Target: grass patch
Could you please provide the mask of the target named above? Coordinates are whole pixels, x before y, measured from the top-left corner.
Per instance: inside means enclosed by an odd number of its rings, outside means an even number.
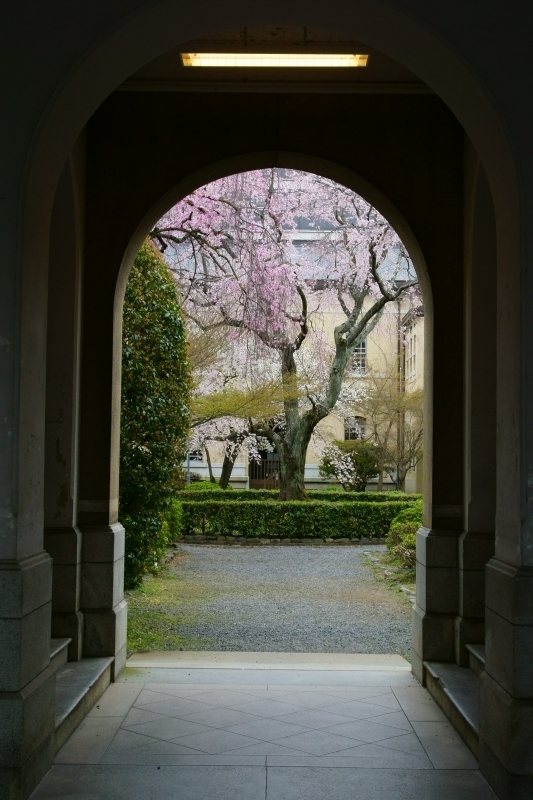
[[[128,653],[168,650],[190,650],[205,649],[208,639],[184,636],[179,629],[195,624],[199,617],[198,604],[209,598],[211,594],[204,584],[187,581],[171,568],[178,566],[187,558],[187,554],[179,553],[176,557],[159,571],[157,575],[145,576],[141,585],[125,594],[128,604]]]
[[[402,587],[409,588],[414,594],[416,587],[416,571],[415,567],[405,567],[399,559],[395,557],[391,551],[376,553],[366,554],[366,558],[367,562],[372,568],[376,578],[386,583],[390,589],[402,594],[408,600],[407,594],[402,591]]]

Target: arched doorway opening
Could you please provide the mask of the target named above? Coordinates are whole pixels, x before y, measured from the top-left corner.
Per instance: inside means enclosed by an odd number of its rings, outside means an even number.
[[[330,226],[334,224],[331,215],[332,211],[326,209],[328,193],[332,193],[331,198],[331,202],[337,204],[342,204],[347,202],[346,198],[351,198],[355,201],[351,193],[346,194],[346,186],[341,187],[337,184],[331,183],[325,180],[323,176],[313,175],[300,172],[296,173],[291,170],[289,166],[281,168],[279,166],[271,170],[263,166],[263,170],[259,173],[251,172],[241,173],[233,176],[237,182],[234,184],[231,179],[216,183],[211,183],[201,189],[205,194],[200,194],[200,199],[196,199],[194,196],[186,195],[186,202],[184,206],[186,219],[193,205],[194,200],[199,203],[202,215],[206,213],[206,204],[212,196],[213,192],[226,191],[230,193],[235,191],[239,192],[237,186],[241,186],[242,182],[252,191],[253,200],[251,200],[254,209],[257,202],[261,205],[263,196],[262,191],[269,187],[274,180],[279,191],[283,192],[285,184],[291,187],[290,191],[293,198],[293,203],[296,202],[293,197],[298,196],[298,205],[299,209],[298,216],[302,218],[299,222],[293,221],[298,226],[291,231],[287,228],[286,235],[297,237],[299,244],[297,260],[289,262],[292,264],[291,270],[305,270],[300,275],[300,291],[306,295],[305,305],[310,318],[306,320],[305,328],[309,331],[306,335],[305,340],[301,342],[303,352],[305,347],[313,347],[313,341],[315,350],[311,350],[318,358],[321,351],[324,364],[324,369],[329,369],[329,348],[327,351],[328,355],[322,351],[322,338],[313,339],[313,330],[323,330],[327,332],[328,337],[333,343],[333,331],[331,327],[334,324],[339,324],[338,321],[334,323],[335,311],[336,294],[331,294],[332,290],[327,287],[321,286],[315,286],[315,281],[312,276],[313,262],[309,260],[310,253],[307,254],[307,260],[301,244],[302,237],[305,237],[312,232],[311,226],[305,227],[308,214],[304,209],[307,197],[315,192],[316,200],[322,209],[323,217],[318,217],[316,221],[313,225],[322,223]],[[384,368],[398,370],[398,353],[397,353],[400,319],[397,319],[396,298],[393,303],[394,311],[389,311],[389,304],[380,325],[376,332],[377,339],[371,338],[369,357],[372,362],[375,362],[374,368],[378,370],[378,363],[375,359],[380,359],[379,364],[382,373]],[[237,360],[232,360],[233,365],[237,372],[235,378],[238,386],[243,386],[237,381],[244,381],[244,385],[247,386],[246,381],[247,377],[254,381],[255,391],[258,389],[257,382],[262,375],[277,375],[278,361],[278,351],[276,341],[272,341],[273,351],[268,358],[263,350],[261,353],[254,350],[254,339],[250,338],[244,347],[244,362],[239,358],[239,354],[236,355],[235,351],[227,355],[232,359],[237,358]],[[333,417],[328,417],[328,420],[322,419],[322,415],[317,417],[316,421],[319,425],[321,421],[327,424],[326,428],[322,427],[322,434],[315,438],[311,447],[307,447],[307,455],[303,452],[303,458],[306,466],[301,468],[302,480],[305,471],[306,476],[305,480],[305,489],[321,488],[310,483],[310,479],[309,474],[318,473],[318,467],[320,460],[317,456],[315,448],[325,442],[330,442],[331,437],[327,430],[333,425],[336,431],[333,435],[334,438],[344,437],[344,426],[342,420],[342,410],[334,409],[335,413]],[[197,325],[194,321],[198,316],[200,310],[192,303],[187,299],[190,295],[191,289],[189,279],[191,275],[188,271],[188,260],[186,259],[183,268],[185,272],[181,271],[177,263],[175,264],[176,276],[182,291],[182,296],[186,304],[188,319],[186,324],[191,325],[194,332],[198,335]],[[343,260],[337,244],[329,238],[323,242],[324,251],[323,257],[329,265],[329,279],[330,283],[335,280],[339,283],[340,277],[334,278],[339,275],[338,270],[341,266],[335,266],[331,260],[333,256],[333,252],[337,253],[338,262]],[[220,434],[219,430],[212,432],[212,426],[213,420],[210,414],[208,420],[202,422],[201,417],[193,420],[194,425],[201,428],[196,427],[190,432],[197,435],[200,430],[200,436],[213,436],[216,438],[206,440],[206,448],[208,443],[211,450],[211,442],[216,451],[217,446],[216,442]],[[390,217],[387,223],[382,217],[376,217],[376,226],[374,235],[379,239],[381,235],[380,231],[385,233],[386,236],[390,235],[395,237],[391,242],[391,248],[398,248],[398,255],[404,252],[409,260],[409,274],[411,274],[411,258],[408,257],[399,239],[397,239],[390,229]],[[242,266],[244,251],[238,256],[238,247],[241,246],[252,259],[252,252],[247,249],[249,245],[249,239],[243,240],[239,237],[238,232],[232,231],[233,248],[232,263],[234,270],[236,265]],[[152,233],[154,241],[159,241],[163,238],[171,251],[173,238],[169,235],[173,232],[171,220],[163,220],[156,225]],[[290,528],[278,530],[275,534],[272,527],[268,525],[261,527],[262,535],[257,524],[255,532],[257,536],[271,535],[281,537],[284,544],[291,541],[288,538],[290,532]],[[302,426],[307,423],[307,415],[305,414],[306,404],[306,394],[301,399],[302,410],[298,412],[299,417],[298,422],[291,415],[291,423],[294,428],[297,425]],[[208,369],[208,386],[204,386],[204,391],[211,392],[217,390],[212,387],[217,385],[217,375],[215,369]],[[413,250],[415,250],[415,259],[421,270],[425,267],[420,253],[420,249],[417,245],[411,232],[410,240],[413,244]],[[341,350],[336,362],[335,371],[331,373],[330,381],[332,386],[331,390],[332,394],[337,385],[335,377],[342,361],[342,352]],[[321,167],[330,173],[335,172],[338,174],[342,174],[341,168],[333,164],[319,163],[315,163],[315,168]],[[291,165],[291,159],[297,160],[299,164],[305,164],[306,160],[304,156],[291,154],[284,154],[284,159],[287,165]],[[360,265],[358,269],[362,277],[365,267],[368,261],[368,254],[362,250],[357,263]],[[352,185],[364,185],[364,182],[359,179],[354,175],[345,170],[344,175],[345,181],[350,181]],[[229,168],[238,169],[242,163],[241,159],[236,159],[230,164],[216,165],[221,172],[224,167]],[[318,394],[315,405],[321,406],[324,402],[321,392],[330,392],[324,386],[317,387]],[[347,382],[354,381],[355,377],[351,370],[351,356],[349,360],[350,365],[346,364],[346,368],[345,378]],[[293,259],[297,256],[293,253],[288,240],[284,247],[283,252],[286,258]],[[260,421],[263,428],[265,427],[265,421],[256,419],[254,423],[253,429],[248,430],[248,436],[256,436],[258,430],[257,425]],[[408,227],[397,211],[393,209],[392,214],[394,214],[395,219],[400,220],[403,229],[409,232]],[[292,442],[292,438],[287,441],[280,438],[279,442],[279,446],[288,449],[293,446]],[[259,488],[256,483],[251,484],[255,477],[252,470],[253,465],[250,461],[249,471],[250,479],[250,488]],[[280,436],[273,427],[269,427],[265,433],[259,435],[276,437]],[[227,390],[226,374],[225,369],[226,365],[224,360],[220,368],[224,386]],[[209,530],[204,530],[202,525],[199,532],[203,533],[207,533],[212,540],[215,529],[208,525]],[[198,461],[198,457],[195,452],[194,464],[191,459],[190,469],[196,471],[199,469]],[[353,262],[351,261],[345,265],[347,280],[349,275],[352,276]],[[175,198],[181,199],[183,189],[179,186],[172,191]],[[397,284],[398,298],[400,297],[405,288],[405,279],[402,282]],[[195,375],[196,380],[192,382],[197,386],[202,384],[202,373],[200,372]],[[381,296],[381,291],[374,284],[372,296],[376,299]],[[370,214],[370,210],[365,204],[364,208],[361,200],[356,201],[361,204],[360,214],[364,216],[365,210]],[[409,646],[402,640],[401,650],[402,654],[409,653]],[[207,268],[206,263],[209,257],[209,252],[212,252],[210,247],[208,247],[203,260],[204,268]],[[194,240],[196,247],[199,242],[199,233],[194,225]],[[202,292],[201,307],[205,307],[205,287],[202,283]],[[365,300],[365,310],[369,312],[373,302],[368,296],[368,304]],[[246,211],[242,210],[248,221],[249,215],[252,210],[246,203]],[[141,232],[141,242],[142,240],[142,234],[146,234],[154,225],[153,220],[150,225]],[[221,468],[221,457],[213,459],[219,464],[214,464],[215,470]],[[407,616],[404,624],[402,620],[402,636],[404,635],[404,631],[408,629]],[[406,313],[410,303],[409,299],[405,298],[405,306],[402,313]],[[127,275],[131,264],[126,262],[122,266]],[[264,392],[271,390],[271,382],[262,387]],[[309,213],[317,213],[312,211],[313,204],[311,199],[309,207],[305,206]],[[324,303],[327,303],[327,308],[331,307],[330,311],[324,311],[320,310]],[[255,312],[253,318],[250,318],[249,324],[252,326],[257,319]],[[357,635],[355,631],[351,635],[350,642],[357,640]],[[373,645],[376,652],[381,652],[380,646],[377,642]],[[312,528],[310,527],[305,543],[309,543]],[[252,536],[252,528],[240,536]],[[213,320],[216,327],[220,321],[217,315]],[[174,236],[184,233],[180,227],[178,234],[178,230],[174,231]],[[314,235],[315,250],[320,241]],[[300,533],[296,534],[293,530],[292,536],[300,541],[299,537]],[[324,284],[324,275],[321,270],[320,275],[321,283]],[[272,254],[274,259],[279,256],[278,249]],[[245,642],[241,647],[255,649]],[[246,464],[239,465],[239,469],[243,468],[246,476]],[[289,226],[289,219],[292,212],[286,212],[289,216],[285,219]],[[166,646],[164,642],[154,649],[160,649]],[[420,303],[420,298],[417,293],[416,300],[417,307]],[[324,532],[323,536],[338,535],[332,531],[329,535]],[[250,161],[250,157],[244,157],[244,164]],[[175,212],[181,219],[181,212],[175,208]],[[119,309],[117,316],[119,320],[123,317]],[[397,381],[394,379],[394,391],[397,391]],[[191,529],[188,522],[186,531],[188,535]],[[388,266],[396,272],[396,267],[392,267],[392,260]],[[323,263],[317,268],[322,270],[326,268]],[[341,307],[338,305],[337,313],[343,313]],[[302,258],[307,267],[300,266]],[[407,273],[402,272],[403,278],[407,279]],[[340,207],[337,210],[337,217],[341,214]],[[405,632],[405,639],[409,639],[409,633]],[[272,233],[267,223],[266,231]],[[343,648],[349,648],[348,643],[344,643]],[[208,170],[212,173],[215,170],[210,166]],[[199,185],[201,186],[201,174],[198,178]],[[131,337],[131,330],[132,329],[128,329],[128,337]],[[366,185],[365,187],[367,192],[372,191]],[[361,536],[365,535],[362,530],[358,532]],[[315,537],[320,536],[320,532],[316,531]],[[209,242],[209,231],[205,234]],[[426,286],[430,279],[426,275]],[[121,297],[117,296],[117,302],[121,302]],[[167,241],[166,234],[161,231],[166,231],[169,236]],[[174,263],[171,255],[169,264]],[[216,264],[213,263],[211,268],[216,269]],[[386,271],[387,267],[383,262],[382,266]],[[363,380],[368,382],[369,374]],[[326,644],[326,648],[329,652],[330,645]],[[216,284],[220,287],[220,277]],[[241,504],[240,508],[241,512],[245,508]],[[347,296],[347,303],[351,302],[350,298]],[[280,160],[279,155],[276,159],[276,163]],[[403,255],[401,257],[402,265],[404,262]],[[302,364],[297,369],[304,369]],[[235,288],[232,284],[232,295]],[[273,266],[273,271],[277,264],[277,261]],[[199,451],[201,461],[202,450]],[[346,536],[350,535],[347,528]],[[376,528],[375,536],[379,535]],[[219,185],[220,183],[224,185],[224,189]],[[373,194],[377,196],[377,192],[374,190]],[[209,216],[215,212],[209,211]],[[330,231],[330,237],[335,235]],[[286,280],[291,280],[288,274]],[[128,545],[128,537],[126,534],[126,541]],[[263,336],[263,345],[265,342],[265,337]],[[253,500],[253,497],[248,497],[249,500]],[[242,305],[246,306],[244,299]],[[261,488],[276,488],[274,487],[263,487]],[[170,202],[174,205],[173,198]],[[351,224],[356,224],[354,219]],[[375,323],[377,318],[372,318]],[[258,236],[258,230],[256,227],[256,233]],[[217,245],[213,241],[213,247]],[[327,433],[327,439],[323,438]],[[257,358],[259,366],[256,365]],[[204,435],[201,431],[205,429]],[[315,500],[319,498],[312,496]],[[384,205],[382,198],[381,205]],[[273,153],[273,158],[277,155]],[[257,252],[252,247],[254,253]],[[120,351],[117,346],[116,351]],[[257,410],[257,400],[255,406]],[[369,444],[373,441],[369,439]],[[230,496],[227,500],[232,500]],[[217,533],[221,533],[220,528]],[[128,588],[132,588],[130,583]],[[240,216],[241,224],[243,221]],[[273,616],[269,613],[268,617]],[[215,201],[215,207],[218,207]],[[383,307],[380,304],[379,309]],[[252,364],[249,362],[252,358]],[[234,512],[237,513],[237,507]],[[382,257],[387,258],[384,254]],[[279,208],[279,204],[275,207]],[[290,208],[294,208],[293,204]],[[304,224],[304,228],[300,227]],[[155,232],[159,231],[159,235]],[[259,265],[257,269],[261,269]],[[131,342],[131,338],[127,339]],[[118,369],[121,365],[117,365]],[[253,396],[257,397],[257,393]],[[193,450],[197,446],[193,446]],[[292,450],[288,451],[292,454]],[[430,375],[432,370],[429,370]],[[242,198],[239,193],[238,196]],[[399,281],[401,279],[397,276]],[[364,335],[366,340],[366,333]],[[331,368],[333,371],[333,364]],[[255,336],[255,334],[250,335]]]

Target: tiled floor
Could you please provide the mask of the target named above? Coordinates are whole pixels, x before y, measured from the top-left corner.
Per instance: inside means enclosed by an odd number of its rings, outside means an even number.
[[[55,766],[32,797],[36,800],[47,800],[57,797],[123,800],[226,798],[277,800],[294,798],[340,800],[381,797],[385,800],[441,798],[448,800],[493,800],[494,795],[478,771],[476,760],[427,693],[406,671],[336,671],[212,669],[143,669],[127,669],[118,683],[111,685],[95,708],[59,752]]]

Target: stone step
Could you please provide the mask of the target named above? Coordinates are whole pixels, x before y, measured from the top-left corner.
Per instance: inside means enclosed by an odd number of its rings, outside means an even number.
[[[67,662],[68,658],[68,646],[72,640],[69,638],[52,638],[50,642],[50,665],[55,672]]]
[[[466,647],[469,653],[469,666],[477,675],[481,675],[485,668],[485,645],[475,644],[467,644]]]
[[[84,658],[75,662],[69,662],[60,667],[56,674],[55,723],[55,751],[57,752],[88,713],[109,685],[111,681],[111,671],[114,660],[111,656],[99,658]]]
[[[426,677],[426,686],[436,701],[477,758],[479,750],[479,676],[469,668],[460,667],[452,663],[424,662]]]

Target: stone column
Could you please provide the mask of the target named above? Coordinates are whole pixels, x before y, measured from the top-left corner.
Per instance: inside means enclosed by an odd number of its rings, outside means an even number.
[[[450,268],[437,270],[428,265],[432,281],[432,298],[424,297],[425,317],[424,429],[424,523],[417,533],[417,574],[416,601],[412,619],[413,627],[412,672],[420,682],[425,683],[423,661],[454,661],[454,625],[458,607],[458,540],[462,530],[463,492],[463,291],[461,280],[463,258],[461,237],[462,223],[455,215],[463,213],[455,208],[448,221],[450,234],[445,244]]]
[[[53,757],[55,686],[55,674],[50,666],[50,627],[52,580],[52,559],[41,548],[29,553],[22,546],[19,552],[15,549],[8,553],[3,549],[0,569],[0,796],[7,798],[27,797],[51,765]]]
[[[83,634],[83,616],[80,610],[81,547],[82,537],[77,525],[77,476],[79,372],[82,224],[80,202],[83,192],[83,146],[79,143],[74,155],[65,166],[57,190],[53,208],[50,241],[48,312],[45,465],[45,519],[44,544],[53,559],[52,637],[71,637],[68,660],[77,660],[82,656]]]
[[[497,282],[497,473],[495,554],[486,567],[486,592],[485,625],[486,663],[480,686],[480,767],[501,800],[529,800],[533,795],[533,523],[532,482],[533,442],[531,416],[533,405],[533,389],[532,326],[533,288],[529,271],[522,275],[520,289],[514,275],[507,275],[508,265],[499,259]],[[497,225],[504,226],[506,221],[496,216]]]
[[[33,206],[36,236],[24,244],[24,270],[21,266],[20,224],[23,199],[19,193],[23,183],[16,155],[9,153],[9,170],[3,170],[4,187],[2,205],[2,268],[0,272],[0,797],[16,800],[29,796],[53,762],[55,676],[50,664],[50,643],[52,587],[52,560],[43,547],[43,515],[42,511],[46,346],[46,312],[49,200],[46,196]]]
[[[494,553],[494,540],[496,485],[496,235],[493,203],[486,175],[475,154],[468,147],[465,172],[465,338],[465,497],[464,530],[459,540],[459,608],[455,623],[455,662],[462,666],[468,666],[468,652],[465,645],[469,643],[483,643],[485,636],[485,566]]]
[[[81,606],[84,616],[84,656],[111,656],[115,657],[114,676],[118,675],[126,663],[127,606],[123,594],[124,572],[124,529],[118,522],[119,418],[120,413],[121,319],[115,320],[115,297],[117,269],[113,272],[104,254],[107,245],[88,227],[86,231],[86,242],[84,263],[82,352],[80,411],[80,447],[78,505],[78,524],[83,535],[81,577]],[[94,220],[97,228],[99,221],[98,208],[89,208],[86,220]]]

